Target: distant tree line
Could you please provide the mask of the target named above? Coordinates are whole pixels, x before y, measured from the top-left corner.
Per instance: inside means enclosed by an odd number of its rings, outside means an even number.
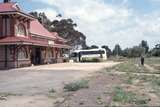
[[[108,57],[113,56],[121,56],[130,58],[139,57],[142,55],[149,56],[151,56],[160,57],[160,44],[156,44],[154,48],[153,49],[149,49],[149,46],[147,42],[148,41],[142,40],[140,44],[136,46],[130,47],[132,48],[127,48],[122,50],[121,46],[118,44],[117,43],[112,51],[107,45],[105,45],[100,48],[104,48],[107,52],[107,55]],[[91,45],[93,46],[88,47],[88,49],[99,48],[99,47],[95,45]]]

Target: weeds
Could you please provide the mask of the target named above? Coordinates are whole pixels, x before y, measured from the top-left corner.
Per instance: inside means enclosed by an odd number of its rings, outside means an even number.
[[[103,102],[101,97],[97,97],[96,103],[99,105],[101,105],[105,102]]]
[[[22,96],[22,94],[18,94],[8,93],[0,93],[1,98],[2,97],[15,96]]]
[[[133,74],[129,73],[127,73],[126,75],[127,79],[126,77],[126,83],[129,84],[133,84],[133,79],[135,79],[135,76]]]
[[[66,91],[76,91],[83,88],[88,88],[89,87],[88,84],[88,80],[78,80],[80,81],[76,81],[65,85],[64,88]]]
[[[136,95],[135,94],[131,92],[127,92],[122,89],[123,88],[117,87],[114,89],[114,92],[113,101],[118,102],[126,103],[130,103],[134,101],[132,100],[134,100]]]
[[[127,103],[141,105],[147,104],[150,100],[146,98],[141,96],[137,96],[136,94],[132,92],[128,92],[124,90],[120,87],[116,87],[114,90],[114,94],[113,99],[114,102]]]

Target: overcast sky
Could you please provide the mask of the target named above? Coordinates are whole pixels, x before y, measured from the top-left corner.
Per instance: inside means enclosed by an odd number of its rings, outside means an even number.
[[[132,46],[139,44],[141,40],[147,40],[151,48],[152,47],[157,43],[160,43],[160,0],[12,0],[18,2],[24,10],[28,12],[33,11],[44,11],[49,18],[53,20],[58,13],[62,14],[64,18],[72,18],[78,25],[77,29],[82,32],[87,36],[87,44],[90,45],[95,44],[100,46],[103,45],[107,45],[113,48],[115,44],[119,43],[123,48],[129,47]]]

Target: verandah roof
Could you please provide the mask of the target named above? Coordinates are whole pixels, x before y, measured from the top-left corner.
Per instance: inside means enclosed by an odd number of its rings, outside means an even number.
[[[56,40],[56,38],[55,34],[50,33],[46,28],[44,28],[42,24],[37,20],[34,20],[30,22],[30,30],[31,34],[32,34],[44,37],[49,38]]]
[[[66,49],[72,48],[70,46],[63,44],[54,44],[52,45],[47,43],[49,42],[44,41],[40,41],[26,38],[22,37],[6,37],[1,39],[0,40],[0,45],[25,45],[40,46],[51,47],[64,48],[68,48]]]

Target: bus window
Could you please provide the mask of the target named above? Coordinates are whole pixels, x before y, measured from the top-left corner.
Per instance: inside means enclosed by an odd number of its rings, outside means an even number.
[[[72,57],[77,57],[78,56],[77,53],[73,53],[69,56]]]
[[[81,52],[80,51],[81,55],[86,55],[99,54],[104,54],[106,53],[102,50],[98,51],[87,51]]]

